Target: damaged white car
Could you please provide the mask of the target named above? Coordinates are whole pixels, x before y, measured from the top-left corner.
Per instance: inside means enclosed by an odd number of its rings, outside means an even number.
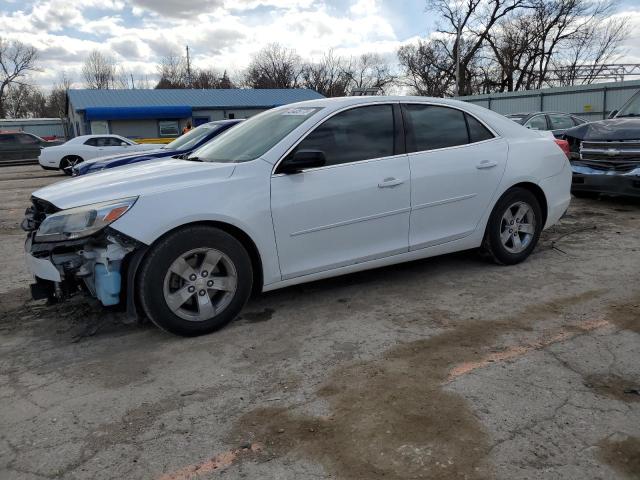
[[[121,305],[133,314],[146,316],[162,328],[179,335],[198,335],[216,330],[237,316],[252,292],[266,291],[314,280],[451,252],[481,247],[496,263],[515,264],[526,259],[535,247],[541,231],[557,222],[569,207],[571,176],[566,143],[527,129],[494,112],[463,102],[419,97],[354,97],[317,100],[276,108],[253,117],[192,153],[189,157],[129,166],[60,182],[35,192],[22,226],[29,232],[26,244],[28,264],[37,281],[32,287],[33,297],[60,300],[84,291],[106,305]]]

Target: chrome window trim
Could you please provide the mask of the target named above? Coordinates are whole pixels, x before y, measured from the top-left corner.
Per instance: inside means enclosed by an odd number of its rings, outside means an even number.
[[[433,152],[481,144],[498,140],[502,138],[500,134],[475,115],[460,107],[441,104],[440,103],[413,101],[406,102],[397,100],[393,101],[389,101],[379,100],[356,105],[351,105],[337,110],[315,124],[288,149],[285,152],[274,165],[271,175],[274,176],[288,175],[289,174],[275,173],[279,165],[288,154],[293,150],[312,132],[320,125],[334,116],[340,113],[354,108],[377,105],[413,105],[436,106],[455,109],[471,116],[487,129],[494,137],[486,140],[447,147],[399,154],[385,157],[380,157],[333,165],[302,170],[301,173],[345,165],[351,165],[356,163],[360,163],[392,158],[410,156],[427,152]]]

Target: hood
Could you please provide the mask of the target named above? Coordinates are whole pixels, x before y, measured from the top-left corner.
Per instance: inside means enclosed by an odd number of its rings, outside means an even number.
[[[89,204],[164,191],[190,188],[217,180],[230,177],[236,167],[234,163],[220,163],[198,162],[171,159],[137,164],[114,169],[107,170],[90,175],[82,176],[59,182],[33,192],[33,196],[46,201],[61,209],[65,209]]]
[[[640,118],[614,118],[610,119],[588,123],[566,130],[565,135],[571,137],[581,140],[596,141],[605,141],[640,140]]]

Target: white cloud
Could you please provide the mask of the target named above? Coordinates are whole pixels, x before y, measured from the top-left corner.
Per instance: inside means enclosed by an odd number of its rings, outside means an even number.
[[[252,54],[269,43],[276,42],[295,50],[304,58],[317,59],[329,49],[346,56],[375,52],[392,58],[399,45],[418,37],[399,38],[381,4],[381,0],[346,0],[343,9],[331,8],[322,0],[202,0],[198,3],[179,0],[78,0],[74,3],[62,0],[21,0],[10,8],[0,9],[0,35],[34,45],[39,49],[41,70],[33,77],[43,85],[51,85],[62,70],[69,73],[77,82],[81,82],[81,66],[86,57],[94,48],[110,54],[123,66],[141,75],[155,75],[159,59],[170,52],[182,52],[189,43],[195,65],[237,71],[246,67]],[[640,9],[626,6],[624,14],[631,31],[631,38],[627,43],[626,62],[640,62]],[[404,15],[422,15],[424,11],[415,11]]]

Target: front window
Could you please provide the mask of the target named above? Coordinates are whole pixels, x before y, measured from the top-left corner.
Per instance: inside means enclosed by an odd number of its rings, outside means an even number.
[[[192,154],[192,158],[197,158],[202,161],[217,162],[241,162],[253,160],[259,158],[320,109],[315,107],[293,107],[289,108],[270,110],[257,115],[233,128],[215,140],[199,148]]]
[[[334,165],[391,156],[394,154],[394,123],[392,105],[375,105],[354,108],[340,113],[328,119],[307,136],[290,155],[294,155],[297,150],[318,150],[324,153],[326,160],[326,165]]]
[[[209,135],[222,128],[222,125],[201,125],[181,136],[163,147],[161,148],[173,151],[178,150],[184,150],[192,148]]]
[[[616,115],[616,118],[625,117],[636,117],[640,116],[640,92],[638,92],[624,105]]]

